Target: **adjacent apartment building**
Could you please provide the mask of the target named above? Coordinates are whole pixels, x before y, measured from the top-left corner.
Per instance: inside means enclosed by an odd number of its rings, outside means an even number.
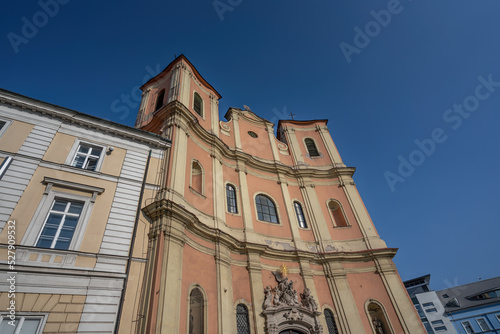
[[[136,314],[138,285],[146,263],[148,223],[139,213],[138,209],[150,201],[159,184],[159,177],[165,174],[164,163],[170,142],[158,135],[114,123],[6,91],[0,91],[0,333],[113,333],[120,311],[124,330],[133,324],[131,320]],[[119,311],[122,300],[127,300],[127,306]],[[123,289],[125,282],[130,287],[124,296]],[[10,316],[13,311],[16,317],[13,323]]]
[[[410,296],[428,333],[433,334],[458,333],[462,334],[485,333],[500,333],[500,277],[479,281],[442,290],[438,291],[434,291],[429,288],[430,274],[422,277],[417,278],[404,282]]]
[[[224,333],[374,334],[426,333],[392,261],[397,250],[388,247],[378,234],[353,181],[355,169],[344,164],[327,127],[328,120],[282,120],[276,125],[260,117],[248,108],[228,108],[224,121],[219,119],[219,94],[182,54],[162,72],[142,86],[143,96],[134,129],[5,91],[0,91],[0,163],[0,216],[3,230],[0,234],[0,332],[5,333],[165,333],[207,334]],[[15,286],[15,330],[9,324],[10,287]],[[15,267],[9,267],[9,245],[15,228]],[[9,282],[10,275],[15,275],[15,285]]]

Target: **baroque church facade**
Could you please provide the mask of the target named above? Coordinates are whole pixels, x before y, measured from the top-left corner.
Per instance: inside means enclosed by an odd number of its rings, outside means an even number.
[[[355,169],[344,164],[327,127],[327,120],[282,120],[276,125],[260,117],[249,109],[228,108],[224,121],[219,119],[219,94],[200,74],[187,58],[181,55],[156,76],[142,86],[142,101],[134,129],[126,126],[0,89],[0,333],[69,333],[302,334],[374,334],[426,333],[392,260],[398,250],[388,247],[378,234],[353,181]]]
[[[355,169],[344,164],[327,127],[327,120],[280,120],[275,137],[274,124],[258,116],[249,109],[228,108],[224,121],[219,119],[218,100],[222,97],[184,56],[179,56],[164,71],[141,86],[143,97],[136,123],[137,128],[163,136],[172,142],[166,164],[168,172],[162,180],[161,189],[143,211],[150,223],[148,258],[142,286],[137,331],[143,333],[186,333],[193,334],[216,333],[354,333],[425,333],[392,260],[397,249],[387,247],[378,234],[352,179]]]

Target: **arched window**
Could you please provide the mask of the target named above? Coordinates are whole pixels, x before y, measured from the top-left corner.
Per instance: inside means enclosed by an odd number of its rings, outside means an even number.
[[[304,141],[309,154],[309,157],[313,157],[320,156],[320,155],[315,144],[314,140],[310,138],[308,138]]]
[[[338,334],[338,331],[333,314],[331,310],[327,309],[325,309],[324,312],[325,317],[328,331],[329,334]]]
[[[238,304],[236,310],[237,333],[238,334],[250,334],[249,317],[248,311],[247,307],[243,304]]]
[[[199,288],[195,288],[190,292],[189,322],[189,334],[204,334],[204,314],[205,316],[204,307],[204,298],[202,293]]]
[[[336,227],[342,227],[349,226],[345,217],[341,206],[337,201],[332,200],[328,203],[328,207],[332,218]]]
[[[198,161],[194,161],[192,162],[191,175],[191,185],[192,189],[196,190],[198,193],[203,194],[203,170],[201,165]]]
[[[234,186],[230,184],[226,184],[226,193],[227,207],[227,211],[231,213],[236,213],[238,212],[237,208],[236,195],[236,191]]]
[[[255,200],[257,209],[258,217],[259,220],[278,224],[277,214],[275,205],[272,200],[268,197],[264,195],[257,195]]]
[[[203,117],[203,101],[201,97],[198,93],[195,92],[194,95],[194,100],[193,107],[196,113]]]
[[[163,105],[165,92],[165,89],[163,89],[158,93],[155,106],[155,110],[156,110],[160,109]]]
[[[382,306],[377,301],[371,300],[366,307],[369,319],[374,333],[394,333],[387,319],[386,314]]]
[[[307,225],[303,211],[300,203],[296,201],[294,201],[294,206],[298,221],[299,227],[303,228],[307,228]]]

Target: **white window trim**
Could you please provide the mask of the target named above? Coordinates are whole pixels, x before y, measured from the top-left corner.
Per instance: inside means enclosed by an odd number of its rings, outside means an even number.
[[[0,118],[0,122],[1,121],[5,122],[5,124],[0,130],[0,137],[5,133],[7,129],[13,122],[13,121],[8,119],[2,118]]]
[[[48,314],[44,313],[35,313],[27,312],[29,313],[23,312],[16,312],[15,318],[23,318],[22,322],[23,320],[24,322],[24,318],[40,318],[40,322],[36,332],[33,334],[42,334],[48,317]],[[0,324],[4,322],[8,322],[12,320],[9,318],[9,314],[5,313],[0,313]],[[18,334],[20,330],[20,328],[18,328],[14,333],[14,334]]]
[[[40,234],[44,226],[49,213],[56,198],[85,202],[76,227],[68,250],[78,250],[81,245],[94,203],[98,194],[103,193],[105,189],[72,182],[45,177],[43,182],[46,186],[45,192],[24,236],[20,244],[31,246],[35,246],[38,240]],[[88,192],[90,196],[86,196],[63,192],[59,190],[51,189],[54,185],[61,188],[65,188]]]
[[[81,144],[93,146],[102,148],[101,154],[97,163],[96,168],[94,171],[87,169],[75,167],[74,168],[85,170],[91,172],[99,172],[102,166],[104,158],[104,156],[107,150],[107,146],[100,144],[92,143],[94,142],[79,139],[75,139],[75,141],[66,159],[65,164],[71,166],[74,159],[76,155],[78,149]]]
[[[241,216],[241,209],[239,197],[239,189],[234,183],[230,182],[225,182],[224,187],[224,191],[225,209],[226,213],[230,215],[237,216]],[[235,193],[236,207],[237,211],[236,213],[230,212],[228,211],[227,194],[227,185],[231,185],[235,189]]]
[[[477,324],[478,324],[479,328],[483,331],[490,331],[491,329],[491,328],[488,322],[485,317],[479,317],[475,319]],[[484,320],[484,321],[488,327],[487,329],[483,329],[478,320],[480,320],[480,319]]]
[[[274,226],[283,226],[282,219],[280,213],[279,205],[278,205],[276,200],[272,196],[267,193],[263,192],[256,192],[253,197],[253,201],[256,221]],[[275,206],[278,222],[276,223],[260,220],[258,217],[258,211],[257,207],[256,198],[259,195],[263,195],[267,197],[272,201]]]
[[[298,228],[304,230],[311,230],[311,227],[310,220],[306,213],[305,205],[299,200],[295,198],[293,198],[292,201],[293,211],[295,214],[295,220],[296,218]],[[307,226],[308,227],[301,227],[298,220],[297,214],[295,208],[295,202],[299,203],[302,209],[302,212],[304,216],[305,222]]]
[[[342,204],[340,201],[332,198],[331,198],[326,201],[326,203],[327,209],[332,222],[334,228],[338,229],[345,228],[349,228],[352,226],[349,221],[346,214]],[[333,201],[339,204],[339,206],[342,212],[347,225],[345,226],[337,226],[335,222],[335,220],[332,214],[330,209],[329,204],[332,200]]]
[[[473,331],[474,332],[469,332],[466,328],[465,323],[468,323],[472,329],[473,327],[471,322],[469,321],[462,321],[461,324],[464,329],[464,331],[468,334],[470,334],[475,333],[474,328]]]

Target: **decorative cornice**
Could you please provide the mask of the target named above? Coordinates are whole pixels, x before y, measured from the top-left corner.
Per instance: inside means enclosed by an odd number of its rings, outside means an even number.
[[[158,135],[110,121],[86,114],[73,110],[34,99],[15,93],[0,89],[0,103],[7,104],[27,110],[49,116],[60,120],[64,122],[75,124],[88,128],[97,130],[106,133],[110,133],[122,137],[145,143],[158,148],[165,148],[170,147],[170,141],[166,139],[162,138]]]
[[[189,131],[191,135],[195,135],[208,146],[219,152],[221,158],[234,161],[238,161],[242,164],[254,169],[270,173],[281,173],[292,178],[304,177],[319,178],[336,178],[340,176],[347,176],[352,177],[355,171],[355,167],[335,166],[334,165],[320,169],[308,166],[296,168],[298,166],[290,166],[279,162],[257,158],[240,150],[232,149],[214,134],[208,131],[200,125],[196,118],[183,104],[178,101],[174,100],[156,112],[155,116],[161,121],[166,121],[173,117],[174,119],[173,123],[180,127],[185,131]]]
[[[318,264],[327,263],[332,261],[337,262],[347,261],[352,262],[364,262],[368,259],[381,258],[385,258],[392,259],[398,250],[393,248],[376,249],[348,252],[344,251],[322,252],[313,252],[302,250],[281,250],[269,247],[269,245],[243,241],[236,238],[228,233],[218,229],[210,227],[199,221],[196,215],[170,200],[164,199],[156,201],[142,209],[143,213],[154,223],[165,218],[173,220],[182,225],[180,228],[185,229],[197,236],[211,242],[217,241],[230,250],[234,252],[253,254],[273,259],[287,261],[299,261],[299,259],[306,259],[312,263]],[[254,264],[249,262],[249,270],[254,270]]]

